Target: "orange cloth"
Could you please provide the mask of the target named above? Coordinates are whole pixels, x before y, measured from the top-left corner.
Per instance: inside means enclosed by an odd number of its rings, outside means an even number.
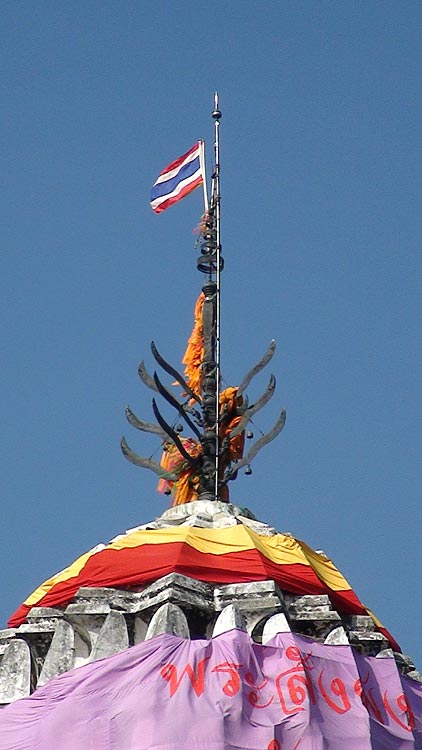
[[[186,503],[188,503],[198,499],[198,493],[199,481],[198,477],[193,474],[192,469],[189,468],[181,474],[176,484],[176,491],[173,498],[172,507]]]
[[[232,438],[230,436],[229,446],[230,446],[230,460],[238,460],[243,457],[244,444],[245,438],[245,431],[242,431],[241,433]],[[229,435],[233,429],[237,426],[241,419],[241,416],[236,416],[230,423],[227,431]]]
[[[185,366],[185,372],[186,380],[191,389],[199,396],[201,396],[202,386],[202,371],[201,366],[203,361],[204,353],[202,312],[205,296],[202,291],[195,304],[194,317],[194,325],[182,362]]]
[[[237,387],[228,387],[220,393],[219,397],[220,411],[226,404],[230,410],[234,409],[235,404],[235,399],[237,392]]]
[[[229,462],[235,460],[242,458],[243,454],[245,435],[244,431],[230,439],[230,433],[240,422],[241,416],[237,415],[237,407],[242,405],[243,401],[243,396],[237,397],[237,387],[228,387],[220,393],[219,401],[220,405],[220,418],[226,416],[220,427],[220,441],[223,442],[224,438],[229,437],[229,455],[227,456],[222,468],[225,469]]]
[[[180,453],[177,447],[173,443],[165,442],[160,464],[164,470],[177,475],[177,480],[168,480],[164,478],[160,479],[157,486],[157,491],[161,493],[165,493],[170,491],[173,496],[172,506],[178,505],[196,500],[198,496],[197,490],[199,485],[199,480],[185,459]],[[183,448],[194,458],[200,455],[202,447],[191,438],[182,439]]]

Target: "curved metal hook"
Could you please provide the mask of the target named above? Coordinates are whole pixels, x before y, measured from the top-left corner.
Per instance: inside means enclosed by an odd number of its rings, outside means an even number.
[[[168,438],[167,434],[157,425],[140,420],[132,411],[128,405],[125,410],[125,415],[129,423],[134,427],[139,430],[146,432],[152,433],[158,435],[161,439],[167,440]]]
[[[272,358],[274,354],[276,347],[276,341],[272,339],[268,348],[264,355],[255,366],[251,368],[242,381],[237,391],[237,395],[241,395],[245,390],[255,375],[263,369],[269,362]]]
[[[153,378],[149,374],[146,369],[145,365],[143,361],[141,361],[138,367],[138,374],[143,383],[148,387],[158,393],[158,390]]]
[[[191,420],[187,415],[184,407],[165,387],[161,382],[156,372],[154,372],[154,381],[157,387],[158,391],[168,402],[172,406],[176,409],[181,417],[185,420],[186,424],[190,427],[197,437],[199,439],[201,439],[201,433]]]
[[[165,431],[169,438],[173,441],[177,448],[180,453],[194,470],[196,470],[198,466],[198,461],[193,458],[187,451],[184,447],[179,437],[173,428],[165,421],[160,412],[156,403],[155,399],[152,400],[153,411],[156,418],[160,425]]]
[[[159,476],[170,481],[177,481],[177,477],[176,475],[166,471],[156,462],[151,459],[140,456],[134,453],[129,447],[124,437],[122,437],[120,445],[122,452],[126,459],[137,466],[148,469],[152,471]]]
[[[253,415],[262,408],[271,399],[275,392],[276,380],[273,374],[271,374],[269,383],[266,389],[260,398],[256,402],[246,409],[237,426],[230,432],[230,437],[234,437],[242,432]]]
[[[182,375],[163,358],[158,351],[158,350],[153,340],[151,343],[151,350],[154,357],[157,363],[169,374],[176,379],[178,383],[189,396],[194,399],[197,403],[201,404],[201,400],[199,396],[192,390],[185,380]]]
[[[257,454],[264,446],[270,442],[280,433],[284,426],[286,421],[286,411],[283,409],[277,421],[271,430],[256,441],[246,456],[231,467],[227,473],[223,484],[224,484],[233,477],[232,476],[242,468],[250,463]]]

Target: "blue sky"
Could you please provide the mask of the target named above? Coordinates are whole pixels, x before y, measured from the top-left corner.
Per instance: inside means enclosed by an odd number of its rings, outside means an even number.
[[[134,432],[123,416],[127,402],[140,417],[151,418],[150,394],[137,379],[137,364],[143,357],[153,370],[149,346],[152,337],[168,360],[179,363],[191,328],[193,305],[203,280],[196,270],[195,229],[202,209],[200,190],[159,217],[148,207],[149,190],[160,170],[203,136],[211,163],[213,92],[218,88],[223,116],[221,127],[222,235],[225,268],[222,280],[222,368],[226,383],[236,384],[274,336],[279,346],[271,367],[278,379],[277,395],[257,421],[262,430],[270,425],[282,404],[288,412],[283,434],[255,460],[252,477],[241,477],[231,489],[232,502],[249,508],[259,517],[325,551],[421,668],[420,353],[420,179],[417,156],[420,145],[420,4],[415,2],[161,2],[13,2],[2,6],[3,136],[0,147],[3,169],[1,307],[2,311],[1,482],[3,496],[0,601],[1,624],[39,583],[68,564],[85,550],[161,513],[168,500],[155,493],[155,477],[125,462],[118,446],[122,433],[137,452],[159,455],[158,442]],[[268,372],[249,390],[252,399],[264,388]]]

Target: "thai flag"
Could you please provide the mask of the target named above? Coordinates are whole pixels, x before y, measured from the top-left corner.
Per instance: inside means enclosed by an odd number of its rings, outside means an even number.
[[[204,172],[203,141],[198,141],[188,152],[171,163],[162,171],[153,186],[151,193],[151,199],[150,203],[154,212],[158,214],[186,196],[204,182]]]

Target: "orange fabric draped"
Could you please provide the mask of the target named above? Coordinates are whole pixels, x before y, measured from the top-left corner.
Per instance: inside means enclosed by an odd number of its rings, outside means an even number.
[[[185,366],[185,372],[186,380],[191,389],[199,396],[201,395],[202,383],[202,371],[201,367],[203,360],[204,353],[203,336],[202,310],[205,298],[206,297],[202,291],[195,304],[194,317],[194,325],[182,362]]]
[[[228,387],[220,393],[219,401],[220,405],[220,441],[222,442],[224,438],[229,437],[229,455],[226,458],[226,464],[232,461],[242,458],[244,448],[245,432],[243,431],[238,435],[233,438],[230,437],[231,432],[239,423],[242,417],[237,415],[237,408],[243,404],[243,398],[237,396],[237,387]]]
[[[180,453],[177,447],[173,443],[165,442],[160,464],[165,470],[178,476],[177,481],[169,480],[163,478],[159,480],[157,487],[158,492],[164,494],[170,491],[173,496],[172,506],[190,502],[197,499],[199,482],[198,477],[196,477],[185,459]],[[191,438],[181,440],[184,448],[194,459],[200,454],[202,449],[201,445]]]

